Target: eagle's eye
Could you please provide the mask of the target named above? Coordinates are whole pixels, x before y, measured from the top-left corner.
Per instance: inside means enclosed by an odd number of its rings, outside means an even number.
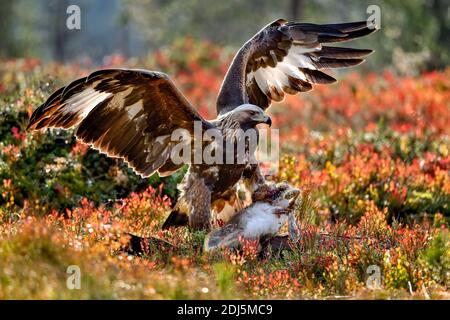
[[[249,111],[249,114],[252,116],[256,115],[256,111]]]

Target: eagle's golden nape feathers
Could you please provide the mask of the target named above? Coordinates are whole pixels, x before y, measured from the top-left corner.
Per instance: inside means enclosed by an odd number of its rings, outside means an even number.
[[[78,139],[110,157],[122,158],[137,173],[144,177],[149,176],[159,169],[166,175],[178,170],[183,164],[176,165],[170,162],[170,152],[173,145],[168,139],[173,130],[182,128],[192,132],[194,121],[201,121],[205,127],[210,126],[198,113],[164,73],[140,70],[109,69],[96,71],[88,76],[74,81],[65,87],[61,88],[51,95],[48,100],[33,112],[28,128],[37,130],[44,128],[62,128],[67,129],[75,127],[75,134]]]
[[[243,46],[234,58],[220,91],[217,101],[217,112],[222,114],[245,102],[257,105],[264,109],[268,108],[272,102],[280,102],[285,98],[285,94],[292,94],[309,91],[317,84],[331,84],[337,80],[322,70],[326,69],[344,68],[356,66],[364,62],[364,58],[373,52],[372,50],[328,46],[329,43],[339,43],[353,40],[370,34],[378,30],[366,21],[337,24],[327,24],[321,25],[305,23],[288,22],[282,19],[278,19],[265,27]]]

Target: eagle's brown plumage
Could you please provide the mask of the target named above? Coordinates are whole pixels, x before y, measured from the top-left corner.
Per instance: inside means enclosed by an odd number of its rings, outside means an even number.
[[[225,139],[234,143],[241,138],[235,129],[251,129],[261,122],[269,123],[270,119],[263,113],[273,101],[281,101],[285,95],[311,90],[314,83],[333,83],[335,79],[319,70],[323,68],[347,67],[361,63],[363,57],[369,54],[372,50],[365,50],[324,46],[323,43],[346,41],[369,34],[374,31],[364,22],[326,25],[303,24],[277,20],[261,30],[240,49],[233,61],[221,87],[217,102],[218,119],[208,121],[203,119],[173,83],[166,74],[155,71],[115,69],[97,71],[58,90],[49,97],[47,101],[34,111],[29,124],[29,129],[56,128],[75,128],[75,134],[78,139],[111,157],[120,157],[143,178],[157,172],[161,175],[170,175],[186,163],[174,163],[170,156],[177,142],[170,139],[175,129],[186,129],[194,139],[194,122],[200,123],[202,133],[210,129],[219,131]],[[179,188],[181,192],[176,206],[163,227],[187,223],[196,228],[209,228],[211,205],[225,199],[229,199],[237,182],[242,178],[248,181],[247,186],[254,189],[264,182],[257,165],[248,163],[253,151],[247,150],[246,162],[242,164],[191,164]],[[215,152],[225,152],[216,146]]]

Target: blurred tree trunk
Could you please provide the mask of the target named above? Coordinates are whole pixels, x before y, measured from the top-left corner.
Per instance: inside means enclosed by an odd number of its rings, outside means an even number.
[[[120,47],[121,53],[126,57],[130,57],[131,55],[130,40],[130,15],[129,4],[125,2],[122,6],[119,18],[119,25],[121,30],[120,33]]]
[[[448,0],[434,0],[431,4],[431,13],[435,18],[439,27],[438,28],[437,41],[436,45],[438,54],[430,64],[429,68],[432,69],[441,67],[445,67],[446,62],[450,59],[449,55],[450,49],[450,23],[448,17],[450,10],[450,6]]]
[[[14,46],[14,42],[11,35],[13,34],[14,18],[13,16],[14,12],[13,7],[14,3],[10,1],[0,1],[0,39],[2,39],[0,42],[0,56],[7,56],[13,54],[15,49]]]
[[[53,58],[58,61],[63,62],[65,61],[65,45],[67,33],[66,32],[66,20],[68,16],[66,12],[68,5],[68,0],[57,0],[52,3],[53,18],[51,23],[52,31],[52,35]]]
[[[304,7],[304,0],[291,0],[290,3],[290,11],[288,16],[289,20],[294,21],[300,21],[302,17],[302,11]]]

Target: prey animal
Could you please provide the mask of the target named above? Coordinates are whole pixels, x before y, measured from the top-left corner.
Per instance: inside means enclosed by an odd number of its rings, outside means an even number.
[[[296,226],[294,213],[295,209],[295,205],[300,193],[299,189],[293,187],[286,183],[280,183],[278,184],[267,184],[262,186],[252,195],[253,199],[253,203],[240,211],[234,216],[222,227],[212,231],[207,235],[204,245],[204,250],[208,252],[214,251],[221,248],[230,248],[235,249],[239,247],[242,239],[249,240],[257,240],[262,243],[276,235],[289,219],[289,230],[295,231]]]

